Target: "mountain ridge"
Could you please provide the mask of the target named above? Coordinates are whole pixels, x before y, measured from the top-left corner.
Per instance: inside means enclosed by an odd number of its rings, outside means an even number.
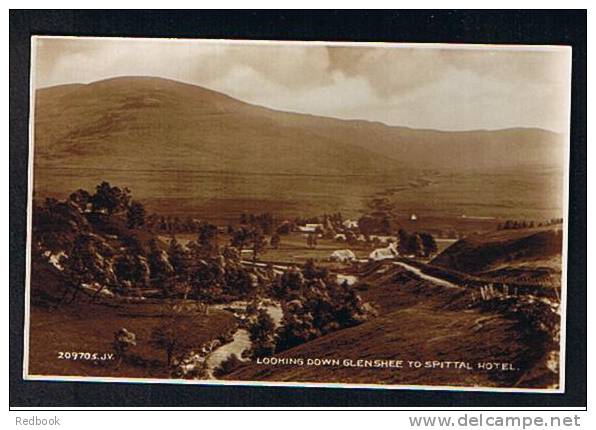
[[[561,136],[566,134],[539,127],[523,126],[511,126],[500,128],[478,128],[457,130],[439,129],[424,127],[421,128],[404,125],[395,125],[373,120],[361,118],[345,118],[323,115],[280,109],[276,109],[262,105],[248,102],[219,91],[195,84],[174,79],[150,76],[136,75],[122,75],[98,80],[87,83],[78,83],[58,84],[35,89],[37,93],[49,92],[65,88],[70,88],[74,89],[112,82],[128,80],[148,80],[163,81],[190,87],[193,87],[228,98],[247,105],[278,113],[295,114],[301,116],[343,121],[347,123],[362,123],[383,126],[401,130],[427,132],[446,133],[472,133],[522,131],[532,131],[543,132]]]
[[[56,86],[37,90],[36,105],[36,144],[38,165],[63,165],[98,166],[114,164],[123,168],[130,168],[139,161],[123,149],[138,149],[142,144],[146,166],[205,170],[209,165],[221,170],[236,171],[244,163],[256,165],[253,171],[332,174],[348,170],[372,173],[389,173],[398,166],[470,168],[478,160],[486,167],[527,164],[527,159],[536,164],[548,164],[552,156],[540,156],[539,151],[552,152],[549,143],[561,143],[558,135],[542,129],[512,128],[494,131],[462,131],[419,130],[407,127],[398,127],[365,120],[349,120],[279,111],[246,103],[219,92],[194,85],[160,78],[142,77],[118,77],[91,83]],[[530,145],[531,156],[524,156],[524,145]],[[115,156],[112,162],[101,154],[107,152]],[[178,152],[178,157],[168,154],[167,147]],[[450,154],[435,154],[446,147]],[[461,155],[475,151],[468,158]],[[504,151],[499,145],[508,146]]]

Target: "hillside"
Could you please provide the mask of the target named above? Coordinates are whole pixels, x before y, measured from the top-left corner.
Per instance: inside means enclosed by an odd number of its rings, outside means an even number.
[[[36,103],[36,162],[42,166],[58,166],[121,169],[180,170],[277,173],[338,174],[388,172],[393,167],[387,160],[351,142],[343,142],[315,134],[307,127],[296,127],[282,115],[277,117],[266,110],[242,103],[227,96],[195,86],[155,78],[117,78],[86,85],[55,87],[38,91]]]
[[[540,129],[513,129],[494,131],[445,132],[394,127],[366,121],[349,121],[276,111],[247,104],[222,94],[196,86],[158,78],[124,77],[100,81],[85,85],[67,85],[38,90],[36,100],[36,163],[45,166],[74,166],[119,169],[161,169],[272,173],[329,174],[367,174],[390,173],[400,166],[419,168],[477,168],[516,167],[529,164],[559,166],[558,156],[562,148],[562,137]],[[139,166],[139,150],[144,158]]]
[[[489,233],[471,235],[453,244],[434,259],[431,264],[471,274],[485,273],[499,270],[525,267],[534,269],[539,268],[550,269],[555,272],[560,273],[561,268],[562,234],[560,227],[539,227],[523,229],[502,230]]]
[[[249,363],[224,378],[228,380],[257,380],[261,381],[363,383],[374,380],[381,384],[409,384],[455,386],[503,386],[532,387],[552,384],[558,378],[547,368],[545,359],[553,345],[544,333],[530,326],[522,319],[523,311],[504,311],[491,308],[494,304],[478,305],[464,289],[448,289],[423,280],[400,268],[380,264],[370,268],[356,287],[364,300],[372,304],[379,312],[379,316],[358,326],[338,331],[277,354],[278,358],[329,359],[375,360],[432,361],[464,361],[473,365],[483,362],[513,363],[513,369],[504,371],[465,370],[453,368],[380,368],[368,367],[272,365]]]
[[[563,137],[540,129],[514,129],[495,131],[447,132],[393,127],[367,121],[350,121],[277,111],[244,103],[220,93],[196,86],[159,78],[123,77],[90,83],[59,86],[37,90],[35,117],[35,197],[53,196],[61,199],[77,188],[90,188],[104,180],[130,188],[154,211],[197,216],[228,222],[243,212],[271,211],[289,217],[341,211],[348,216],[360,216],[376,193],[385,192],[404,213],[468,214],[485,216],[540,219],[560,216]]]

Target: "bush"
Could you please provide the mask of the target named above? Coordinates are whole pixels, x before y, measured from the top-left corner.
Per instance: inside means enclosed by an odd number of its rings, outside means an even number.
[[[213,370],[213,375],[216,377],[221,377],[225,375],[229,374],[241,367],[243,363],[235,354],[233,354],[225,360],[221,362],[219,366]]]
[[[276,351],[282,351],[334,331],[359,324],[367,319],[370,314],[355,289],[346,284],[338,285],[334,278],[330,277],[327,270],[318,268],[310,261],[305,267],[303,276],[288,272],[279,278],[276,286],[276,292],[285,301],[284,318],[281,326],[277,332],[277,344]]]

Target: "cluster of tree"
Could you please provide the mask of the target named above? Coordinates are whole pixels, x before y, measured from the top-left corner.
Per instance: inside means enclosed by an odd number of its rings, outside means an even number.
[[[33,218],[34,248],[40,256],[63,255],[59,263],[69,291],[73,292],[73,301],[83,287],[92,287],[99,294],[105,287],[118,292],[133,288],[160,288],[165,296],[191,297],[208,300],[243,297],[252,294],[259,280],[253,271],[242,266],[238,250],[233,247],[220,247],[217,227],[208,223],[199,223],[195,228],[196,238],[184,246],[174,238],[167,244],[155,238],[142,243],[138,240],[139,231],[120,227],[125,214],[128,227],[145,225],[142,206],[131,199],[130,190],[110,186],[106,181],[98,186],[93,196],[81,189],[64,201],[48,199],[41,205],[35,207]],[[265,236],[255,228],[234,236],[232,242],[236,245],[253,247],[255,259],[265,247]]]
[[[163,249],[155,239],[150,241],[150,250],[147,256],[152,286],[163,288],[165,296],[179,296],[207,301],[223,300],[238,298],[245,298],[255,294],[257,285],[265,281],[240,264],[240,255],[235,247],[226,247],[221,250],[217,242],[216,228],[206,223],[201,228],[196,240],[190,242],[184,246],[175,239],[171,240],[167,249]]]
[[[197,233],[201,225],[200,221],[190,216],[183,218],[176,216],[165,216],[153,213],[147,216],[145,222],[145,227],[147,230],[173,234],[178,233]]]
[[[420,232],[409,233],[403,229],[398,230],[398,251],[400,255],[412,255],[416,256],[429,257],[437,252],[437,245],[435,239],[430,233]]]
[[[146,212],[144,206],[139,202],[132,199],[130,189],[111,186],[108,182],[104,181],[96,186],[95,193],[91,194],[84,189],[80,189],[72,193],[68,198],[66,203],[70,204],[77,208],[81,213],[88,214],[101,214],[109,216],[116,215],[125,215],[128,228],[139,228],[145,225]]]
[[[256,225],[257,226],[241,226],[236,229],[232,229],[231,234],[231,246],[235,247],[241,254],[244,249],[250,249],[252,252],[253,261],[257,260],[259,255],[266,250],[267,241],[264,233],[260,226]],[[272,236],[271,244],[273,248],[279,246],[280,239],[278,234],[274,234],[275,240]]]
[[[384,213],[374,213],[376,214],[362,216],[358,221],[358,226],[361,233],[365,235],[379,234],[384,235],[390,235],[393,230],[393,227],[389,216]]]
[[[270,212],[266,212],[259,214],[249,214],[243,213],[241,214],[239,222],[241,226],[250,226],[254,228],[257,227],[265,234],[269,235],[273,233],[277,226],[278,222]]]
[[[507,220],[503,223],[499,223],[497,227],[498,230],[502,230],[521,229],[562,224],[563,222],[563,218],[553,218],[546,221],[538,222],[531,220]]]
[[[258,309],[255,309],[247,325],[251,342],[251,349],[249,352],[250,356],[255,357],[260,357],[272,355],[275,351],[276,347],[276,341],[275,324],[273,320],[266,310],[262,308]]]
[[[88,221],[79,209],[77,205],[68,200],[61,202],[53,198],[47,198],[44,203],[35,206],[33,212],[33,220],[32,225],[33,229],[34,245],[40,248],[54,252],[62,251],[69,248],[72,244],[73,236],[79,233],[89,232],[92,228]]]
[[[95,194],[91,194],[85,190],[81,189],[74,192],[69,196],[69,200],[75,204],[83,211],[89,211],[102,212],[111,215],[127,210],[131,202],[131,196],[129,188],[120,188],[116,186],[111,186],[108,182],[104,181],[96,186]]]
[[[345,283],[339,284],[329,273],[326,269],[316,267],[313,262],[309,260],[302,271],[298,269],[290,269],[276,279],[272,286],[272,294],[284,303],[284,318],[280,327],[275,334],[276,344],[275,351],[279,352],[339,329],[356,325],[366,320],[369,314],[357,292]]]
[[[81,188],[70,195],[68,201],[72,203],[83,213],[98,213],[110,216],[115,215],[125,215],[127,227],[133,229],[137,228],[173,234],[178,233],[195,233],[199,231],[202,222],[190,216],[183,218],[176,216],[166,216],[153,213],[148,215],[143,203],[133,200],[129,189],[112,186],[105,181],[97,186],[94,195]]]

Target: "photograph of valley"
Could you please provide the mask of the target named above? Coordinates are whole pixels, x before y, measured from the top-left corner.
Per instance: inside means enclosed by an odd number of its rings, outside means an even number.
[[[25,379],[172,382],[211,384],[319,385],[334,387],[419,387],[485,390],[563,391],[564,387],[565,263],[571,51],[567,47],[416,44],[291,42],[65,37],[32,38],[29,246],[24,375]]]

